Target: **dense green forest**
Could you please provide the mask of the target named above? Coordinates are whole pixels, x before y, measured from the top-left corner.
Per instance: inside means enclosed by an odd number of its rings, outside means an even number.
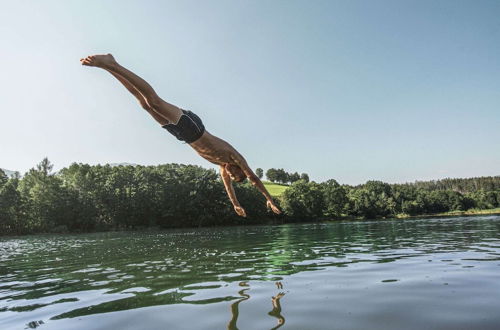
[[[74,164],[56,173],[52,173],[52,165],[46,159],[22,176],[7,177],[0,169],[0,234],[20,234],[42,232],[76,232],[156,227],[166,228],[221,225],[226,224],[250,224],[291,221],[312,221],[325,219],[390,217],[403,214],[420,215],[476,208],[481,210],[500,207],[500,176],[465,179],[446,179],[437,181],[402,184],[389,184],[378,181],[370,181],[358,186],[341,185],[333,179],[321,183],[309,182],[308,178],[297,180],[276,200],[284,212],[282,216],[275,216],[266,209],[264,197],[248,183],[235,184],[235,189],[240,202],[247,212],[249,218],[241,218],[235,215],[218,174],[213,170],[209,170],[196,166],[173,164],[154,166],[122,166]]]

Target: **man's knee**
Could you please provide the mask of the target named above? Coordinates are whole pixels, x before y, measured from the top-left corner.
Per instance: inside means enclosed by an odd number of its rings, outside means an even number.
[[[151,108],[145,100],[143,100],[139,101],[140,104],[143,109],[149,111],[151,110]]]
[[[159,109],[162,105],[162,101],[158,96],[154,95],[147,98],[147,104],[153,109]]]

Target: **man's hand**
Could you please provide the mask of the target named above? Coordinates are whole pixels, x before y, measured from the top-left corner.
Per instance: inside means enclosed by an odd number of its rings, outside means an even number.
[[[277,206],[271,201],[268,200],[266,204],[269,209],[270,207],[272,211],[276,214],[281,214],[281,212]]]
[[[234,209],[235,211],[239,216],[246,217],[246,213],[244,209],[240,206],[234,206]]]

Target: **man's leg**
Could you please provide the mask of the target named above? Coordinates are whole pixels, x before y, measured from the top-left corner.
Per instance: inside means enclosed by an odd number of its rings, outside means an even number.
[[[161,126],[165,125],[169,123],[168,119],[167,119],[156,112],[149,106],[145,99],[140,92],[133,87],[128,81],[116,73],[110,72],[113,76],[123,84],[130,93],[134,95],[141,105],[141,107],[147,111]]]
[[[171,104],[166,102],[159,97],[151,86],[144,80],[129,70],[123,67],[117,63],[111,54],[105,55],[92,55],[80,60],[83,65],[100,67],[123,78],[139,92],[144,98],[148,106],[158,114],[172,123],[177,123],[182,113],[181,109]]]

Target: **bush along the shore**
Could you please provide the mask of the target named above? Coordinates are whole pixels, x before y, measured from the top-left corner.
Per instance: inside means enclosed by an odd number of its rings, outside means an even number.
[[[235,184],[235,189],[240,202],[247,212],[249,218],[241,218],[235,214],[224,190],[223,185],[216,171],[189,165],[170,164],[155,166],[122,166],[74,164],[56,173],[52,173],[52,165],[46,158],[22,177],[9,178],[0,169],[0,234],[19,234],[43,232],[78,232],[155,227],[169,228],[296,221],[311,221],[349,217],[358,218],[392,217],[403,214],[411,216],[472,209],[488,209],[500,207],[500,176],[466,179],[454,179],[406,184],[389,184],[378,181],[371,181],[359,186],[341,185],[334,179],[319,183],[302,179],[294,182],[276,201],[285,213],[281,216],[275,216],[266,209],[264,197],[249,183]]]

